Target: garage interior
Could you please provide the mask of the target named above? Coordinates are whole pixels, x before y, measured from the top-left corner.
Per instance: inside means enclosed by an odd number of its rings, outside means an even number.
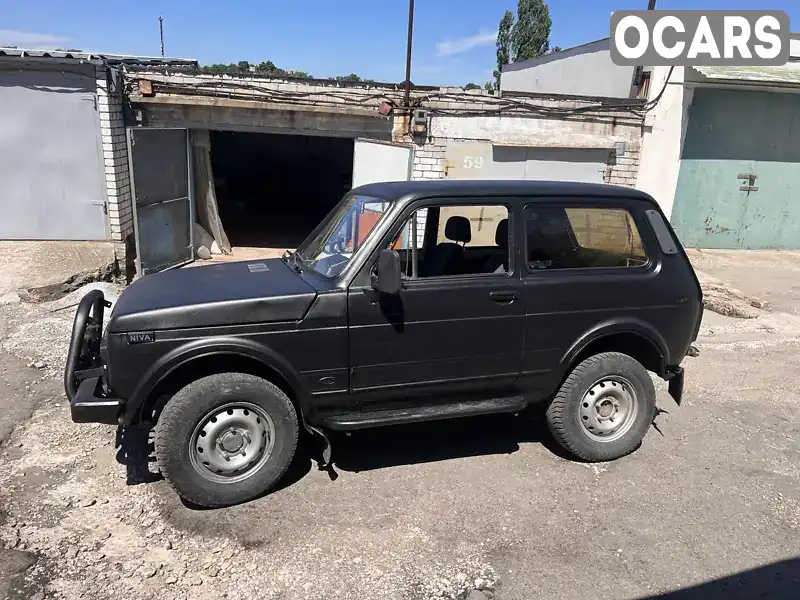
[[[296,248],[352,186],[354,142],[353,138],[228,131],[211,131],[211,163],[220,218],[235,255],[241,255],[244,248],[272,249],[279,251]]]

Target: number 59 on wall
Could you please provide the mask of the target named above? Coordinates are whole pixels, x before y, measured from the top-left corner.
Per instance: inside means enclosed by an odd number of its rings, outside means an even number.
[[[463,162],[463,167],[466,169],[481,169],[484,161],[482,156],[465,156]]]

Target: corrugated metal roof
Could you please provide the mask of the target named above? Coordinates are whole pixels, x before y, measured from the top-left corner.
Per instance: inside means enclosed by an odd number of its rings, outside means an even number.
[[[183,65],[188,66],[197,65],[197,61],[193,59],[188,59],[164,57],[151,57],[115,54],[86,52],[74,52],[34,49],[10,48],[0,47],[0,57],[60,59],[70,59],[94,61],[113,63],[167,65]]]
[[[735,67],[731,66],[696,66],[690,67],[707,79],[716,81],[745,82],[791,85],[800,85],[800,63],[793,66],[768,67],[764,66],[758,67],[752,66],[748,67],[742,66]]]

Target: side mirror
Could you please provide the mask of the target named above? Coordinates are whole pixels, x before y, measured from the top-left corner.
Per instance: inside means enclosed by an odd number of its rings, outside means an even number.
[[[377,269],[377,275],[373,276],[372,284],[375,289],[382,294],[395,295],[399,293],[401,286],[401,268],[399,255],[397,251],[389,249],[382,249],[379,255]]]

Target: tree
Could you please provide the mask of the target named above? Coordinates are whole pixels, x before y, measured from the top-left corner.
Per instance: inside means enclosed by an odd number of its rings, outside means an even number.
[[[550,49],[548,53],[562,52],[562,48],[559,46],[555,46],[551,48]]]
[[[549,48],[549,38],[552,23],[548,7],[543,0],[518,0],[517,20],[513,27],[511,38],[511,47],[512,61],[517,62],[532,59],[547,53]]]
[[[56,48],[55,51],[65,52],[70,53],[77,53],[82,52],[82,50],[77,48]]]
[[[487,81],[484,87],[486,91],[490,93],[494,93],[495,89],[496,89],[494,83],[491,81]]]
[[[495,80],[495,85],[499,88],[502,69],[503,66],[508,64],[510,60],[510,52],[512,41],[512,35],[514,27],[514,16],[512,12],[507,10],[500,22],[498,32],[496,43],[497,67],[493,73]]]
[[[356,74],[352,73],[346,76],[337,76],[336,79],[339,82],[360,82],[362,78]]]
[[[0,47],[4,48],[13,49],[18,49],[18,46],[14,45],[8,45],[0,43]]]
[[[477,89],[481,89],[481,86],[476,84],[472,82],[468,82],[464,87],[464,89],[468,90]]]
[[[248,61],[244,60],[245,61],[239,61],[237,64],[237,69],[242,72],[249,72],[250,70],[250,64]]]

